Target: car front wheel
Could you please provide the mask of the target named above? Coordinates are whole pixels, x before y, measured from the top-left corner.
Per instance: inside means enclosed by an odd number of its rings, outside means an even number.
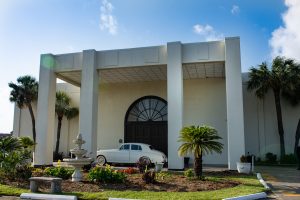
[[[97,155],[96,162],[97,164],[102,166],[106,164],[106,159],[103,155],[99,155],[98,157]]]

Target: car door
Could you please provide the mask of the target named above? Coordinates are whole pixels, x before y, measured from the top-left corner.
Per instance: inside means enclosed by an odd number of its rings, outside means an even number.
[[[139,158],[143,156],[142,153],[142,149],[141,145],[135,144],[131,144],[130,157],[130,163],[135,163],[137,162]]]
[[[116,153],[115,151],[113,158],[113,162],[118,163],[129,163],[129,156],[130,148],[130,144],[123,144],[119,149]]]

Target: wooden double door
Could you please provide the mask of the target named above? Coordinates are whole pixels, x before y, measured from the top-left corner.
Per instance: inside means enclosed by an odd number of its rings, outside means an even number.
[[[125,125],[125,135],[124,139],[126,143],[131,142],[139,143],[143,143],[151,145],[155,149],[164,152],[167,156],[168,154],[168,126],[167,121],[137,121],[132,122],[126,122]]]

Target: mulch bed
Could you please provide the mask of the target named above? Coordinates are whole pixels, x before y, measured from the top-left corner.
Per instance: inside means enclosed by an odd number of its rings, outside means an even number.
[[[107,190],[116,190],[121,191],[125,190],[140,191],[156,191],[179,192],[192,192],[201,191],[218,190],[220,189],[234,187],[240,184],[239,182],[232,181],[224,179],[220,179],[217,181],[213,180],[207,180],[189,179],[182,175],[182,173],[176,173],[171,175],[167,175],[163,180],[158,180],[158,182],[154,184],[145,184],[142,179],[142,175],[138,174],[128,175],[125,183],[119,184],[115,184],[95,183],[87,181],[85,177],[83,182],[73,182],[70,180],[63,180],[62,185],[62,192],[99,192]],[[20,181],[2,180],[1,182],[8,185],[29,189],[29,181]],[[220,172],[213,172],[205,173],[206,176],[226,177],[227,175],[234,176],[240,176],[238,173],[230,171],[224,171]],[[50,185],[45,184],[41,185],[40,188],[41,192],[49,192]],[[86,174],[83,175],[86,177]]]

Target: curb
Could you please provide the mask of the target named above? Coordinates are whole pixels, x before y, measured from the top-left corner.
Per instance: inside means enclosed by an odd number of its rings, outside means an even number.
[[[267,184],[262,177],[260,173],[257,173],[257,177],[260,182],[265,188],[265,189],[270,190],[271,190],[269,186]]]
[[[137,199],[129,199],[117,198],[113,198],[109,197],[108,200],[139,200]]]
[[[262,193],[258,193],[247,195],[235,197],[222,199],[225,200],[252,200],[266,198],[267,196],[268,195],[264,192],[260,192]]]
[[[225,200],[253,200],[267,198],[267,196],[266,192],[260,192],[262,193],[258,193],[241,196],[228,198],[222,199]],[[257,178],[264,187],[266,190],[270,190],[270,188],[267,184],[263,179],[260,173],[257,173]]]

